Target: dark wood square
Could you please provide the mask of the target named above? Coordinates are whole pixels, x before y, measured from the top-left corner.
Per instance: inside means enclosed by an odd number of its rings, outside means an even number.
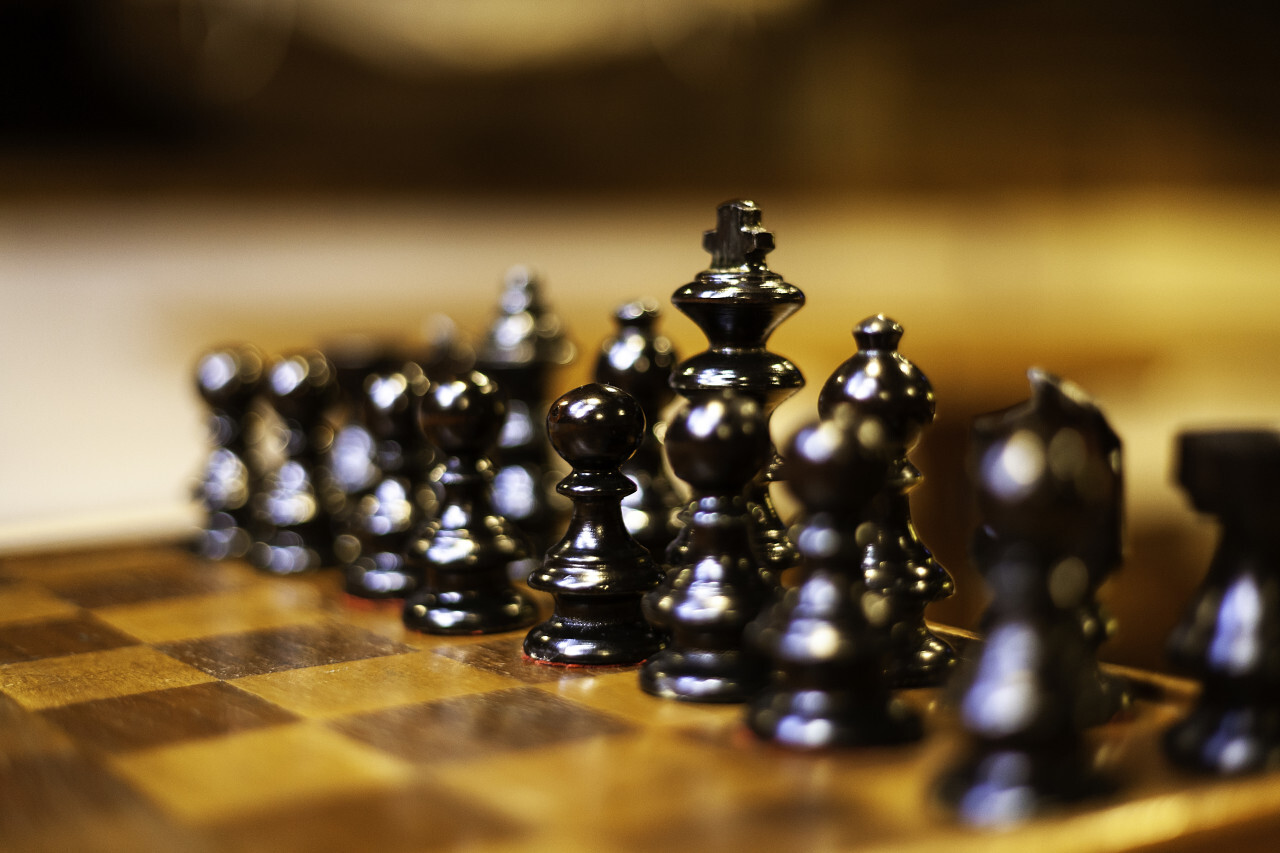
[[[371,712],[335,722],[335,726],[348,735],[406,760],[425,763],[473,758],[478,755],[518,750],[602,735],[614,735],[631,731],[630,724],[531,687],[520,687]]]
[[[87,747],[109,751],[124,751],[213,736],[289,722],[297,719],[295,714],[221,681],[164,690],[85,702],[45,710],[40,713]]]
[[[0,664],[5,664],[94,651],[101,651],[140,643],[137,639],[97,620],[91,614],[83,613],[71,618],[12,624],[0,626]]]
[[[238,816],[207,827],[219,851],[258,853],[265,851],[299,850],[311,853],[347,853],[364,850],[386,853],[420,853],[424,851],[449,851],[520,837],[521,824],[485,805],[466,798],[436,783],[418,783],[399,790],[345,794]]]
[[[363,629],[339,623],[326,623],[317,625],[303,625],[197,639],[156,646],[163,652],[220,679],[229,679],[299,668],[412,652],[412,648]]]
[[[535,662],[523,655],[523,635],[498,638],[481,643],[473,643],[442,647],[434,649],[435,653],[490,672],[513,678],[528,684],[540,684],[560,681],[566,678],[576,678],[589,676],[600,671],[600,668],[576,666],[557,666]],[[624,669],[611,667],[606,670]]]
[[[206,594],[236,588],[242,583],[236,576],[220,569],[215,563],[185,562],[133,568],[123,567],[116,571],[86,575],[76,574],[39,580],[42,584],[63,599],[87,608],[132,604],[182,596]]]

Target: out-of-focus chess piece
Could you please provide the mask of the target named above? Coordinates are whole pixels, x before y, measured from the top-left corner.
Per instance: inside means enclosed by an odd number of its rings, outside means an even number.
[[[507,398],[507,413],[493,458],[497,468],[492,490],[496,510],[526,533],[536,555],[541,553],[553,538],[560,517],[548,498],[549,480],[553,480],[545,420],[553,369],[571,363],[577,351],[567,336],[559,318],[544,301],[541,279],[528,267],[516,266],[507,271],[498,313],[478,350],[476,368],[499,384]]]
[[[819,414],[826,418],[840,404],[852,405],[864,429],[877,429],[893,457],[891,471],[861,521],[866,532],[862,563],[869,589],[883,595],[891,612],[888,631],[891,647],[889,670],[891,683],[897,687],[937,686],[945,681],[957,659],[954,650],[926,626],[924,612],[928,604],[953,594],[953,580],[920,539],[912,522],[908,494],[924,476],[906,457],[935,415],[934,391],[926,376],[896,350],[904,330],[893,320],[882,314],[863,319],[853,330],[858,352],[837,368],[822,389],[819,399]]]
[[[265,477],[262,490],[254,498],[255,517],[260,531],[249,553],[250,560],[258,569],[275,574],[292,574],[337,564],[332,548],[334,533],[334,516],[341,511],[343,495],[330,476],[323,459],[332,446],[335,431],[325,416],[337,397],[336,373],[326,357],[319,350],[303,350],[277,358],[269,367],[264,382],[264,396],[278,416],[283,448],[281,462]]]
[[[646,433],[640,447],[620,470],[637,485],[637,490],[622,500],[623,520],[634,538],[650,551],[655,560],[661,561],[677,530],[676,513],[681,501],[664,467],[662,435],[666,427],[661,416],[674,395],[669,382],[677,353],[670,340],[656,332],[655,327],[661,311],[653,299],[629,301],[615,311],[616,332],[602,343],[596,366],[595,381],[622,389],[632,395],[640,404],[646,418]]]
[[[1214,516],[1221,522],[1221,537],[1206,577],[1170,639],[1169,650],[1173,665],[1202,682],[1201,694],[1189,714],[1170,729],[1164,739],[1165,752],[1180,766],[1225,776],[1280,768],[1280,525],[1280,433],[1268,430],[1185,432],[1178,437],[1178,479],[1198,511]]]
[[[960,721],[967,736],[964,752],[939,783],[941,795],[966,823],[981,825],[1011,824],[1061,805],[1107,792],[1113,785],[1098,769],[1084,730],[1110,717],[1125,702],[1124,683],[1103,677],[1080,616],[1092,589],[1091,568],[1108,564],[1118,545],[1122,478],[1119,440],[1099,410],[1079,387],[1037,370],[1032,371],[1030,401],[975,420],[971,458],[981,522],[974,540],[974,558],[993,596],[984,620],[984,639],[977,656],[954,682]]]
[[[196,386],[209,411],[209,431],[212,445],[195,493],[205,511],[203,527],[195,545],[201,554],[212,559],[243,557],[253,542],[254,523],[252,498],[260,486],[261,475],[250,444],[255,429],[251,421],[257,417],[252,405],[261,388],[265,358],[256,347],[245,345],[219,347],[202,354],[196,365]]]

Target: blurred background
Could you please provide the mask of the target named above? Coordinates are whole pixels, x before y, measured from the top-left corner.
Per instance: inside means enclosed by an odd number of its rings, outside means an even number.
[[[808,306],[776,332],[770,347],[799,364],[810,386],[778,410],[773,427],[779,440],[812,414],[820,384],[854,349],[849,330],[862,316],[885,311],[906,326],[902,350],[933,379],[940,415],[914,455],[927,478],[914,497],[920,533],[957,577],[958,595],[930,611],[938,619],[972,626],[984,601],[965,549],[973,522],[963,464],[970,418],[1026,398],[1026,368],[1039,365],[1075,380],[1096,396],[1127,445],[1129,559],[1104,592],[1122,625],[1104,658],[1161,667],[1163,639],[1207,566],[1215,525],[1194,515],[1170,479],[1173,436],[1184,426],[1275,424],[1280,418],[1280,54],[1271,4],[1082,0],[966,3],[810,0],[545,0],[537,4],[508,0],[9,0],[0,13],[0,549],[13,550],[184,532],[196,517],[189,496],[206,437],[190,371],[198,352],[214,343],[247,340],[276,351],[354,331],[414,338],[443,313],[474,335],[489,322],[507,265],[530,262],[545,273],[549,297],[586,356],[558,377],[556,394],[585,380],[615,304],[642,294],[666,299],[708,263],[700,239],[723,199],[753,198],[778,241],[770,265],[808,294]],[[669,311],[663,327],[686,355],[703,346],[691,322]]]

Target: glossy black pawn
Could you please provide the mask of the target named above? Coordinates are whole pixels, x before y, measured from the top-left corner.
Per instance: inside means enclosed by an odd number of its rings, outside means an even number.
[[[660,649],[664,637],[646,621],[641,609],[641,597],[657,585],[662,575],[649,554],[628,532],[620,510],[620,500],[637,488],[619,469],[641,444],[645,431],[644,413],[635,398],[612,386],[595,383],[582,386],[558,398],[547,413],[547,427],[552,446],[574,469],[556,488],[573,503],[573,513],[563,538],[548,550],[541,564],[529,577],[530,586],[553,594],[556,608],[550,618],[530,630],[524,642],[524,653],[534,660],[550,663],[584,665],[623,665],[641,662]]]
[[[545,301],[541,278],[527,266],[516,266],[507,271],[498,312],[477,352],[477,369],[497,382],[507,396],[507,414],[492,457],[496,467],[492,498],[498,512],[522,530],[536,553],[546,549],[560,525],[563,517],[549,499],[550,455],[544,420],[553,370],[572,362],[577,350],[566,335],[562,322]]]
[[[662,418],[663,411],[674,396],[669,378],[676,361],[676,352],[670,340],[654,331],[660,312],[656,301],[646,299],[625,303],[614,313],[618,331],[602,343],[596,366],[595,381],[628,391],[639,402],[646,418],[646,433],[640,446],[620,470],[636,484],[637,490],[622,500],[623,519],[631,535],[657,559],[661,559],[677,531],[676,514],[680,499],[665,470],[661,435],[665,428]]]
[[[650,622],[669,633],[668,646],[648,660],[640,670],[640,686],[646,692],[666,698],[704,702],[743,702],[760,690],[768,678],[765,658],[743,644],[744,629],[773,597],[774,589],[763,581],[761,564],[752,547],[750,512],[744,492],[747,485],[772,456],[768,425],[761,406],[752,398],[729,391],[703,397],[697,404],[684,403],[673,417],[666,434],[666,450],[673,472],[693,488],[686,514],[690,528],[678,563],[669,565],[663,583],[644,598],[644,610]]]
[[[974,558],[989,587],[992,602],[984,618],[984,640],[977,656],[953,683],[961,725],[967,736],[962,756],[940,781],[940,793],[965,822],[978,825],[1012,824],[1064,804],[1108,792],[1114,786],[1096,767],[1096,758],[1084,730],[1115,709],[1117,700],[1100,676],[1093,649],[1078,615],[1088,591],[1091,548],[1106,547],[1122,488],[1118,439],[1092,401],[1076,386],[1039,371],[1031,371],[1032,397],[1028,402],[975,420],[971,461],[981,522],[974,541]]]
[[[424,522],[411,536],[406,556],[419,586],[406,600],[403,617],[406,627],[433,634],[473,634],[514,630],[531,624],[538,616],[534,602],[511,584],[508,566],[529,556],[527,543],[518,529],[494,509],[491,496],[492,464],[486,453],[494,446],[504,420],[505,401],[496,383],[482,373],[470,372],[450,380],[431,383],[421,401],[421,428],[442,459],[430,477],[441,485],[442,493],[437,516]]]
[[[201,356],[196,366],[196,387],[209,410],[209,433],[212,444],[196,492],[205,512],[203,527],[195,545],[200,554],[211,559],[242,557],[247,553],[253,540],[254,521],[251,500],[258,488],[261,475],[252,454],[250,444],[252,405],[260,389],[264,368],[264,357],[255,347],[245,345],[214,349]]]
[[[333,368],[338,391],[332,419],[335,433],[327,462],[334,484],[348,497],[368,488],[377,480],[379,473],[375,456],[375,440],[365,423],[364,410],[364,381],[369,374],[393,372],[400,364],[391,345],[365,335],[349,335],[324,344],[323,351]]]
[[[318,350],[306,350],[284,356],[271,363],[264,382],[265,397],[279,417],[283,440],[283,456],[278,466],[265,477],[262,491],[255,496],[255,513],[259,526],[259,536],[249,551],[249,560],[260,570],[275,574],[293,574],[335,564],[336,558],[332,551],[333,514],[341,510],[342,495],[329,476],[324,460],[332,445],[335,432],[325,416],[337,397],[336,376],[327,358]]]
[[[786,455],[787,485],[801,503],[803,515],[793,532],[801,558],[801,580],[748,627],[747,638],[768,656],[772,671],[768,687],[748,704],[747,723],[759,737],[796,749],[905,743],[922,736],[920,717],[891,695],[885,669],[884,619],[888,616],[883,596],[867,589],[862,570],[862,551],[855,524],[889,469],[885,448],[874,445],[871,431],[859,430],[849,407],[842,407],[828,420],[801,430],[792,440]]]
[[[934,391],[926,376],[896,350],[904,329],[882,313],[862,320],[853,331],[859,351],[836,370],[822,388],[819,400],[819,414],[826,418],[839,403],[852,404],[859,419],[882,430],[882,439],[893,455],[892,469],[874,500],[869,504],[864,522],[868,524],[862,562],[869,589],[885,595],[891,612],[888,631],[891,647],[889,662],[890,682],[897,687],[937,686],[945,681],[957,660],[954,650],[926,626],[924,611],[929,604],[953,594],[954,581],[919,538],[911,517],[908,493],[922,480],[922,473],[906,458],[926,426],[932,423],[935,413]]]
[[[1197,510],[1219,519],[1222,534],[1206,577],[1169,642],[1170,657],[1176,667],[1202,682],[1201,694],[1189,714],[1166,733],[1163,747],[1173,762],[1190,769],[1226,776],[1280,768],[1280,524],[1280,433],[1268,430],[1183,433],[1178,442],[1178,479]]]
[[[419,404],[429,382],[419,365],[408,361],[395,370],[381,370],[366,374],[361,391],[362,413],[358,424],[370,434],[376,474],[372,482],[349,496],[342,521],[345,532],[335,540],[335,552],[345,565],[345,592],[367,599],[402,598],[414,590],[416,575],[406,560],[411,535],[426,518],[435,514],[437,498],[427,478],[432,453],[418,424]]]
[[[804,305],[804,293],[767,267],[765,257],[774,247],[773,235],[761,226],[761,211],[752,201],[738,200],[722,203],[717,210],[717,227],[704,233],[703,246],[712,256],[711,266],[673,294],[671,302],[697,324],[708,339],[709,348],[679,364],[672,376],[672,387],[691,401],[702,391],[732,389],[754,396],[769,416],[779,404],[804,386],[804,376],[792,362],[766,349],[767,340],[780,324]],[[769,582],[779,586],[782,572],[796,564],[797,555],[769,495],[769,483],[778,480],[781,461],[776,455],[764,472],[749,488],[755,544],[767,567]]]

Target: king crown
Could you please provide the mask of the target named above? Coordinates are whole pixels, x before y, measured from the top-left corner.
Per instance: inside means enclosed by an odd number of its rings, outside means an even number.
[[[712,256],[712,269],[733,269],[745,266],[764,266],[764,256],[774,248],[774,235],[760,226],[761,210],[750,200],[735,200],[720,204],[717,213],[717,228],[704,232],[703,246]]]

